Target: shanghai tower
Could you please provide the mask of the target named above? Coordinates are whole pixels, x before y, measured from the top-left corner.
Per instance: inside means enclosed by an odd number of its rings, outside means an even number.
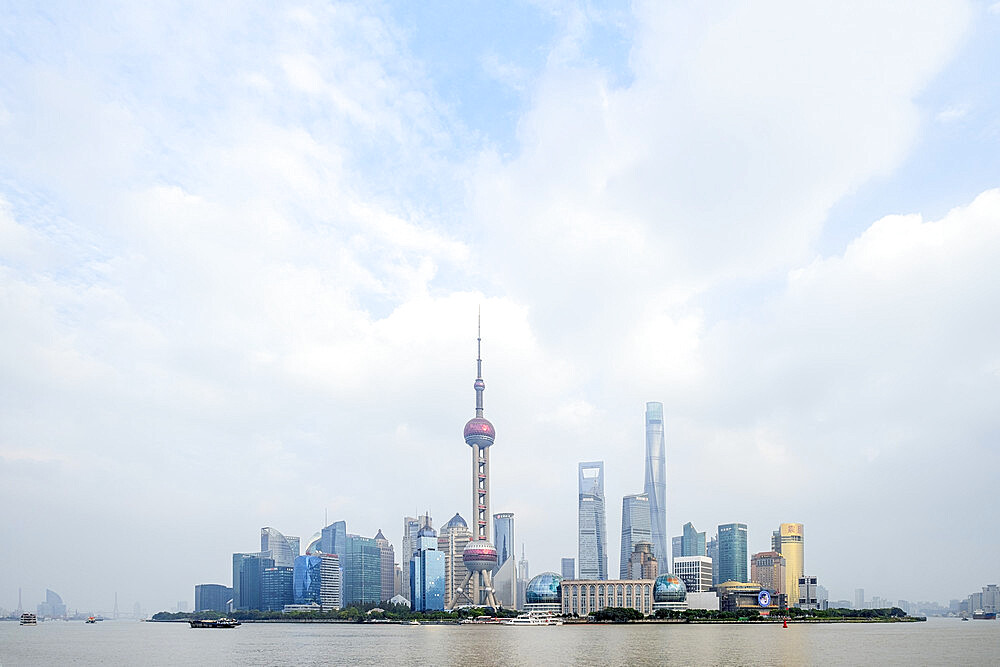
[[[646,441],[644,494],[649,498],[650,522],[654,556],[661,565],[661,572],[669,572],[670,553],[668,542],[666,526],[666,470],[663,413],[663,405],[659,402],[647,402],[645,417]]]

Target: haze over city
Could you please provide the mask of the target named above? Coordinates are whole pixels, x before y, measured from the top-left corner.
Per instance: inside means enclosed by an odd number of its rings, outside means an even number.
[[[233,552],[257,550],[263,525],[306,540],[329,521],[346,520],[348,531],[371,537],[381,529],[399,551],[403,516],[430,511],[436,527],[470,508],[469,453],[461,428],[473,414],[477,319],[481,311],[486,415],[497,428],[491,463],[493,512],[512,512],[533,575],[577,552],[577,462],[605,461],[609,570],[616,573],[622,495],[642,492],[646,401],[665,405],[668,535],[689,521],[710,534],[721,523],[747,523],[749,553],[770,549],[771,532],[783,521],[805,525],[805,567],[839,600],[860,588],[886,599],[949,601],[996,582],[1000,532],[990,510],[1000,456],[1000,93],[994,72],[1000,53],[1000,2],[844,4],[555,3],[483,3],[105,4],[9,3],[0,8],[0,437],[0,608],[32,607],[52,588],[72,610],[140,606],[150,613],[190,599],[194,583],[231,581]]]

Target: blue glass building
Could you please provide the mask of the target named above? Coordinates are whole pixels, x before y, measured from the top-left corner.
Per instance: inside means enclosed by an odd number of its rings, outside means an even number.
[[[706,556],[706,533],[697,531],[690,521],[683,526],[681,556]]]
[[[496,548],[498,557],[497,570],[503,565],[505,561],[514,556],[515,552],[514,513],[498,513],[493,515],[494,523],[494,545]]]
[[[262,573],[262,609],[270,611],[282,611],[285,605],[294,603],[293,588],[293,577],[294,567],[284,566],[275,566],[264,569]]]
[[[234,553],[233,558],[233,608],[237,610],[262,610],[262,573],[265,568],[274,567],[274,560],[269,554],[255,553]]]
[[[346,541],[347,537],[345,521],[338,521],[327,526],[322,529],[319,549],[324,553],[335,554],[342,558],[346,547]]]
[[[718,584],[732,581],[748,583],[747,525],[740,523],[718,525]]]
[[[416,549],[410,561],[411,607],[416,611],[444,610],[445,596],[445,554],[437,549],[437,535],[433,528],[428,526],[419,530],[416,541]]]
[[[298,556],[295,560],[293,576],[293,594],[294,604],[309,604],[314,603],[318,605],[321,603],[322,567],[322,557],[313,555]]]
[[[381,551],[374,538],[363,537],[347,533],[343,552],[338,554],[343,575],[342,588],[342,600],[345,607],[355,603],[377,603],[381,601]]]

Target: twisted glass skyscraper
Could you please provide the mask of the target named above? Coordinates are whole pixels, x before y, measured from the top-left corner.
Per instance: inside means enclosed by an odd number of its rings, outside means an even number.
[[[671,554],[666,530],[666,475],[663,406],[661,402],[647,402],[645,415],[646,441],[645,474],[644,493],[649,499],[650,522],[654,555],[663,569],[662,573],[667,572]]]

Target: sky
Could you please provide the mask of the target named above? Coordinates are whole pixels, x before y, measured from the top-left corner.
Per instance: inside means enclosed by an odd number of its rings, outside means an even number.
[[[346,520],[350,532],[372,537],[380,528],[399,550],[404,516],[429,510],[436,526],[471,509],[470,453],[461,428],[473,416],[477,313],[481,312],[486,414],[498,431],[491,455],[492,510],[515,512],[517,542],[535,575],[577,555],[577,462],[605,461],[609,570],[617,573],[622,496],[643,490],[644,403],[661,400],[666,412],[668,533],[677,535],[686,521],[711,534],[720,523],[747,523],[750,553],[767,550],[780,521],[805,524],[805,568],[839,600],[863,586],[870,598],[949,601],[999,579],[1000,531],[991,509],[1000,461],[1000,61],[1000,2],[786,3],[538,2],[38,3],[14,1],[0,5],[0,498],[0,608],[33,607],[53,588],[73,610],[129,610],[137,601],[147,613],[192,602],[195,583],[231,583],[231,553],[257,550],[264,525],[307,540],[328,521]]]

